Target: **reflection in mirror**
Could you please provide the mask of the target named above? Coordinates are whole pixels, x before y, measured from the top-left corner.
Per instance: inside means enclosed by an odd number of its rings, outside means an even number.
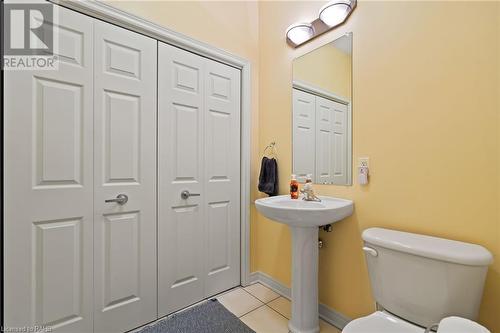
[[[352,185],[352,106],[351,100],[352,92],[352,33],[349,33],[298,58],[293,60],[293,108],[292,113],[293,133],[293,169],[292,173],[296,174],[299,182],[304,182],[307,175],[311,175],[314,182],[322,184]]]

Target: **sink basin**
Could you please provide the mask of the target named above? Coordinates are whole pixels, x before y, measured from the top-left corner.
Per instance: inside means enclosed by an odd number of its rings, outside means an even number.
[[[318,236],[319,226],[337,222],[351,215],[353,211],[353,202],[349,200],[324,196],[320,196],[321,202],[305,201],[301,199],[292,199],[287,195],[259,199],[255,201],[257,210],[266,217],[275,221],[286,224],[290,227],[292,235],[292,303],[291,319],[288,324],[289,331],[293,333],[319,333],[318,288]]]
[[[257,210],[265,216],[275,221],[283,223],[291,226],[304,227],[316,227],[329,224],[343,219],[351,215],[353,211],[353,202],[349,200],[324,196],[320,196],[321,202],[311,201],[307,201],[299,199],[291,199],[289,195],[271,197],[258,199],[255,202]]]

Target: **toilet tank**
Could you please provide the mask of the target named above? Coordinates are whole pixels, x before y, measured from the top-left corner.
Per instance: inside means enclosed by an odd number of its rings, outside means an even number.
[[[477,320],[484,284],[488,268],[492,261],[492,254],[482,246],[456,241],[422,235],[379,228],[368,228],[361,234],[365,244],[364,249],[366,257],[373,295],[378,305],[382,306],[385,310],[415,324],[426,327],[438,322],[443,318],[449,316],[456,316]]]

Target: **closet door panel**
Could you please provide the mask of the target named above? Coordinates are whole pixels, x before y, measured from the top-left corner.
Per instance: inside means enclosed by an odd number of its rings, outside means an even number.
[[[316,151],[316,170],[314,176],[315,182],[320,184],[325,183],[327,184],[333,182],[333,171],[334,159],[333,146],[334,134],[333,130],[334,116],[334,102],[324,98],[316,96],[316,143],[315,147]]]
[[[206,59],[204,79],[205,89],[205,99],[204,150],[206,194],[203,198],[206,212],[203,221],[207,229],[205,237],[205,296],[210,296],[235,286],[239,284],[240,278],[240,195],[239,191],[240,181],[240,70]]]
[[[315,174],[315,150],[310,148],[315,147],[316,115],[315,96],[297,89],[293,89],[293,169],[296,174],[299,181],[304,182],[307,174]]]
[[[348,175],[347,176],[348,164],[348,143],[347,139],[348,129],[347,130],[348,122],[348,105],[331,101],[333,110],[333,136],[332,149],[333,153],[332,170],[332,182],[335,184],[343,185],[347,183]]]
[[[134,328],[157,318],[156,261],[156,72],[157,42],[147,37],[100,21],[95,21],[95,89],[94,93],[95,131],[94,141],[95,157],[94,235],[95,239],[94,263],[95,311],[95,332],[123,332]],[[128,196],[128,201],[123,204],[104,201],[115,198],[121,194]]]
[[[205,117],[203,110],[204,83],[203,78],[203,58],[163,43],[159,43],[159,70],[158,86],[159,92],[158,129],[159,178],[158,205],[158,237],[159,315],[165,315],[201,300],[204,295],[203,273],[204,269],[204,236],[207,230],[202,218],[206,215],[203,204],[205,193],[203,180],[205,167],[203,146]],[[183,199],[181,195],[182,190],[198,195]]]
[[[59,40],[59,69],[35,71],[25,70],[4,72],[5,118],[5,215],[4,226],[5,236],[4,311],[6,327],[50,326],[55,332],[92,332],[92,301],[93,201],[93,152],[92,73],[93,69],[92,42],[92,18],[59,7],[58,23],[53,25]]]

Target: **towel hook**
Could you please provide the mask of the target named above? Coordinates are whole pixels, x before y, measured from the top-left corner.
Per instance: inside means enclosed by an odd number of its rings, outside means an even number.
[[[271,149],[271,155],[277,156],[276,146],[276,142],[274,141],[272,142],[268,145],[265,147],[264,151],[264,155],[265,155],[267,150],[270,149]]]

